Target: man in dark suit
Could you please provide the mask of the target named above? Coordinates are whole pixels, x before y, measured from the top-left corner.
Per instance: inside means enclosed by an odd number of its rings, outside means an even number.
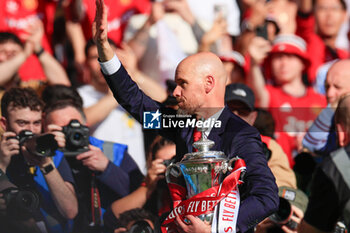
[[[214,150],[222,151],[230,157],[239,156],[245,160],[247,168],[244,187],[240,188],[241,198],[241,203],[238,216],[237,227],[239,232],[246,232],[250,230],[259,222],[278,209],[278,190],[273,176],[267,164],[261,145],[260,137],[256,129],[252,127],[231,112],[224,103],[226,76],[224,68],[219,58],[211,53],[200,53],[185,58],[177,67],[175,78],[177,85],[173,93],[177,100],[180,110],[188,114],[193,114],[204,119],[213,118],[221,122],[221,127],[209,129],[205,132],[210,140],[215,142]],[[159,109],[164,113],[171,110],[161,107],[161,105],[144,94],[131,79],[109,45],[107,38],[107,10],[102,0],[96,0],[97,11],[93,29],[93,33],[98,49],[101,68],[108,84],[118,102],[134,117],[142,123],[144,111],[155,111]],[[159,133],[175,142],[177,146],[177,154],[178,158],[186,153],[192,151],[193,135],[194,128],[177,128],[175,129],[160,129]],[[191,223],[186,225],[178,217],[176,221],[179,227],[183,232],[211,232],[210,227],[199,219],[192,216],[187,216]]]

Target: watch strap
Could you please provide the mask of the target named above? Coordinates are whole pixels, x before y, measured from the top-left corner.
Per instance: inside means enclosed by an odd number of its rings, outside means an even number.
[[[41,172],[45,175],[49,173],[55,169],[55,167],[54,163],[51,162],[51,163],[45,166],[40,168]]]

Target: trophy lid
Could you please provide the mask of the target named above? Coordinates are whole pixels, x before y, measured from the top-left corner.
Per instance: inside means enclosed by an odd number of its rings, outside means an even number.
[[[197,141],[193,143],[193,147],[197,149],[199,151],[185,154],[181,162],[190,162],[188,161],[194,162],[194,160],[198,161],[199,162],[203,160],[207,161],[211,160],[211,161],[215,160],[217,161],[222,160],[226,160],[227,158],[225,154],[223,152],[219,151],[210,151],[209,149],[213,147],[215,144],[215,142],[211,140],[207,139],[207,137],[205,133],[204,133],[207,129],[203,127],[197,129],[197,130],[202,132],[200,140]]]

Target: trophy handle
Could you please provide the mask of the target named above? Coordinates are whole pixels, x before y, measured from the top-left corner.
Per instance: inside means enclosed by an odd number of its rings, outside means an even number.
[[[237,156],[235,157],[234,157],[228,161],[228,170],[229,172],[233,171],[235,164],[236,161],[242,158],[239,157]],[[240,177],[240,181],[243,181],[246,171],[245,169],[241,171]]]
[[[177,164],[179,163],[171,163],[166,169],[165,176],[166,182],[169,183],[179,183],[179,177],[182,176],[181,170],[179,165]]]

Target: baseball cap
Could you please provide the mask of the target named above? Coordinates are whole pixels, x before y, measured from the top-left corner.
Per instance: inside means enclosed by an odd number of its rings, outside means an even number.
[[[292,54],[297,56],[302,59],[306,67],[310,66],[310,61],[308,56],[307,53],[306,47],[306,43],[301,37],[291,34],[287,35],[281,35],[277,36],[273,42],[272,48],[270,52],[270,57],[272,54],[281,53]]]
[[[225,97],[225,101],[226,103],[230,101],[237,100],[243,102],[251,111],[254,110],[255,102],[255,97],[253,92],[249,87],[244,84],[240,83],[234,83],[226,86]]]
[[[303,211],[305,213],[308,203],[308,198],[304,192],[298,189],[291,188],[291,187],[282,186],[280,187],[279,188],[279,196],[282,197],[287,200],[293,205],[297,207]]]
[[[224,62],[231,62],[236,64],[243,68],[245,65],[245,60],[243,56],[238,52],[234,51],[230,51],[228,52],[227,52],[219,54],[219,58]]]

